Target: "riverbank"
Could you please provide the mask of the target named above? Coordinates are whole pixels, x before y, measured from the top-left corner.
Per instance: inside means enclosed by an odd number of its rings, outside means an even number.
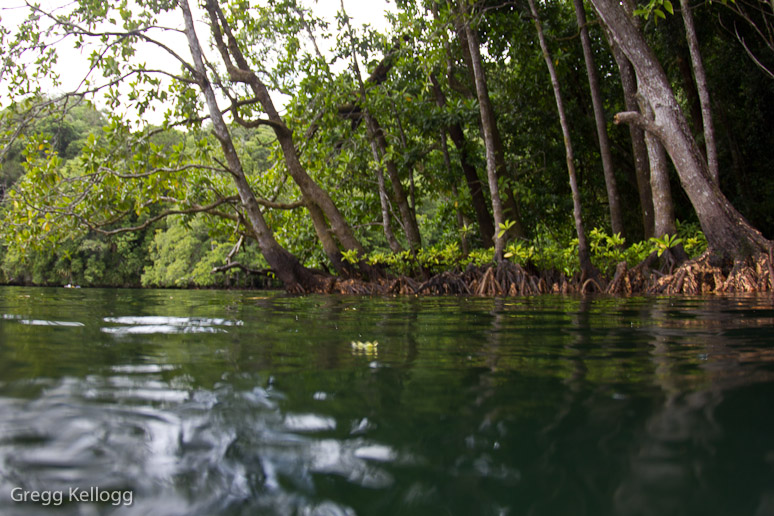
[[[774,262],[771,252],[758,254],[746,262],[737,262],[725,268],[712,264],[708,252],[665,273],[651,266],[654,260],[646,260],[634,267],[629,267],[626,262],[619,263],[612,278],[601,276],[585,278],[577,274],[571,277],[555,270],[532,272],[522,266],[505,261],[497,265],[479,267],[471,265],[461,271],[457,270],[443,272],[423,281],[405,276],[369,282],[352,279],[331,278],[320,293],[365,294],[513,296],[521,296],[557,293],[602,293],[616,295],[649,294],[710,294],[771,292],[774,286]]]
[[[618,264],[612,277],[601,274],[587,279],[578,274],[570,275],[554,269],[540,271],[532,266],[523,266],[506,261],[496,265],[469,265],[463,269],[458,268],[422,277],[407,275],[388,275],[372,281],[321,274],[323,278],[318,289],[311,292],[295,292],[302,294],[308,293],[358,295],[415,295],[426,296],[449,295],[494,296],[530,296],[546,294],[586,294],[599,293],[613,295],[657,294],[680,295],[774,292],[774,258],[771,253],[762,253],[745,262],[739,262],[723,267],[711,264],[708,253],[704,254],[679,266],[665,265],[670,269],[665,271],[656,267],[658,261],[655,255],[631,268],[625,261]],[[251,286],[222,285],[186,287],[166,287],[175,290],[206,290],[210,289],[243,290],[282,290],[282,285],[267,274]],[[12,282],[3,285],[19,286],[73,287],[73,285],[47,284],[43,285]],[[119,286],[132,289],[155,288],[137,284]],[[116,288],[116,285],[87,285],[91,288]]]

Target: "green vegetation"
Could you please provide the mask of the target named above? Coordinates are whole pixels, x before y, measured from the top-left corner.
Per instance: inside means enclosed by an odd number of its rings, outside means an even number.
[[[767,11],[751,17],[732,3],[692,7],[715,121],[715,137],[708,139],[692,58],[677,4],[653,1],[630,12],[607,0],[592,0],[584,9],[591,53],[584,54],[579,34],[579,12],[566,3],[548,2],[531,9],[527,2],[398,2],[385,32],[352,23],[342,9],[332,24],[296,0],[253,3],[201,0],[192,18],[187,0],[160,3],[126,2],[116,6],[80,1],[53,13],[32,5],[19,23],[0,17],[1,84],[8,93],[0,97],[0,281],[24,284],[189,287],[282,285],[294,292],[323,288],[320,272],[369,280],[385,273],[421,276],[508,260],[532,271],[556,271],[568,277],[612,276],[621,261],[633,268],[654,252],[667,266],[707,253],[726,268],[768,249],[774,222],[769,165],[774,158],[774,135],[767,127],[774,113],[774,81],[767,73],[774,56],[760,29],[774,26]],[[90,75],[69,91],[55,65],[76,47],[89,55]],[[605,102],[596,121],[591,99],[594,92]],[[159,29],[173,19],[186,33]],[[627,86],[636,73],[640,97]],[[587,66],[599,72],[596,83],[586,74]],[[712,184],[717,160],[719,189]],[[209,25],[193,25],[199,13]],[[665,153],[677,166],[657,158]],[[607,143],[597,135],[606,128]]]

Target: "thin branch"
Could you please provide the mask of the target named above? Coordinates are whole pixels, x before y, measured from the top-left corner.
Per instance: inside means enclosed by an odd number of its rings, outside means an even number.
[[[232,262],[222,266],[214,267],[211,272],[213,273],[222,272],[235,268],[238,268],[248,273],[267,276],[271,273],[275,273],[274,269],[268,268],[260,269],[256,269],[248,267],[238,262]]]
[[[229,172],[225,169],[205,165],[193,164],[189,164],[179,167],[160,167],[138,174],[122,174],[106,166],[100,166],[98,171],[105,171],[116,177],[123,179],[140,179],[149,177],[161,173],[175,173],[193,169],[200,170],[207,170],[217,172]]]
[[[73,215],[92,230],[103,235],[107,236],[124,233],[138,231],[145,229],[154,223],[167,217],[173,215],[201,213],[202,212],[210,212],[216,207],[228,202],[233,202],[237,196],[234,196],[220,199],[206,206],[194,206],[187,209],[167,210],[155,216],[150,218],[143,223],[137,226],[122,228],[111,230],[105,230],[100,227],[104,224],[96,224],[81,216],[73,213]]]
[[[168,53],[193,73],[194,69],[192,65],[178,55],[174,50],[144,33],[145,30],[156,28],[166,30],[165,27],[151,25],[131,31],[116,31],[96,32],[85,29],[77,24],[56,16],[32,4],[25,0],[25,3],[29,9],[50,19],[56,24],[64,27],[70,30],[71,34],[93,37],[116,37],[120,39],[131,37],[136,37],[159,47]]]

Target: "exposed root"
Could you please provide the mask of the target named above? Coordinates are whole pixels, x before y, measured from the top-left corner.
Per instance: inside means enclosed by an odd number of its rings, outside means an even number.
[[[385,293],[390,294],[411,295],[416,294],[419,287],[418,283],[409,277],[402,276],[396,279],[390,280],[387,284]]]
[[[420,285],[416,288],[416,293],[421,294],[441,295],[446,294],[465,294],[470,295],[471,291],[459,272],[448,271],[432,277]]]
[[[589,278],[584,281],[580,291],[582,294],[591,293],[591,285],[595,287],[597,292],[605,292],[600,286],[598,282],[593,278]]]
[[[726,275],[721,268],[710,264],[710,252],[705,252],[701,257],[685,263],[672,274],[660,278],[648,289],[649,293],[668,294],[745,293],[772,291],[772,264],[771,253],[760,253],[751,258],[744,260],[736,260]]]
[[[616,267],[616,271],[613,278],[604,293],[613,294],[632,294],[631,283],[628,274],[628,268],[626,262],[620,262]]]
[[[774,248],[765,253],[761,253],[747,260],[738,260],[725,271],[710,263],[710,251],[694,260],[683,263],[667,276],[649,267],[655,263],[655,254],[636,266],[629,268],[625,262],[619,263],[612,279],[607,284],[604,278],[589,278],[582,282],[578,277],[568,278],[560,271],[545,271],[538,275],[531,273],[519,265],[504,261],[496,266],[482,267],[469,266],[462,272],[455,270],[442,273],[420,282],[410,277],[382,278],[375,281],[365,281],[352,278],[330,277],[306,289],[297,284],[291,293],[301,294],[311,292],[368,295],[465,295],[488,296],[529,296],[547,293],[584,294],[595,292],[616,295],[629,295],[641,293],[662,294],[691,294],[769,292],[774,290]]]

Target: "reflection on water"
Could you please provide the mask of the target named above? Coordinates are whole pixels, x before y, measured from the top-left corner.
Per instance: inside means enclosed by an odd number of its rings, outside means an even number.
[[[0,288],[0,514],[199,514],[353,515],[357,514],[608,515],[774,515],[774,306],[769,298],[646,299],[587,299],[556,297],[522,299],[289,297],[233,292],[59,290]],[[108,493],[132,493],[132,505],[64,500],[61,504],[15,501],[15,488],[34,493],[96,488]],[[351,343],[378,341],[378,352],[356,352]]]
[[[122,326],[110,326],[101,328],[101,331],[118,335],[134,334],[177,333],[210,333],[225,332],[224,326],[241,326],[243,321],[233,321],[222,319],[179,317],[142,316],[126,316],[122,317],[104,317],[104,322],[118,324]]]

